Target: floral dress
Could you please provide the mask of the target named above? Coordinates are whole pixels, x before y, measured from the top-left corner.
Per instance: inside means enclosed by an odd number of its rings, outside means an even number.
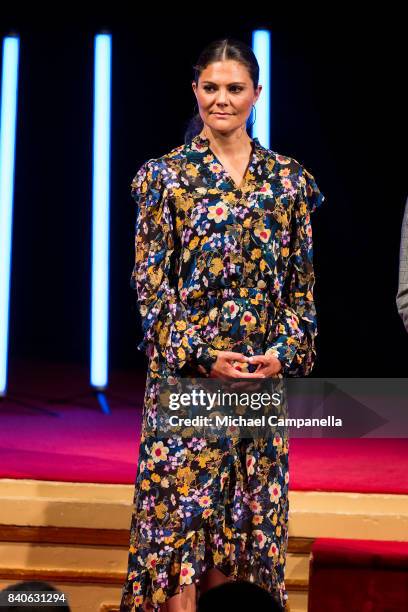
[[[284,578],[288,532],[289,436],[276,432],[273,438],[250,439],[158,438],[154,434],[159,382],[170,376],[208,376],[220,350],[230,350],[246,355],[273,354],[281,361],[283,377],[309,375],[315,362],[316,312],[313,297],[314,282],[311,213],[325,200],[312,176],[298,161],[263,147],[257,138],[252,138],[252,153],[241,185],[237,186],[211,150],[209,140],[199,135],[157,159],[150,159],[141,166],[131,185],[137,208],[135,239],[135,263],[131,278],[142,323],[143,339],[138,346],[149,358],[144,400],[142,428],[131,523],[127,578],[123,587],[120,611],[141,610],[146,603],[158,611],[161,604],[193,582],[199,588],[200,577],[213,566],[232,579],[241,578],[254,582],[272,593],[283,607],[288,599]],[[257,365],[234,362],[241,371],[255,371]]]

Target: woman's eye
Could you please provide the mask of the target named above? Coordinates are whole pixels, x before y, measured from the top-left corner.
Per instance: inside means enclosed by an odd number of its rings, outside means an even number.
[[[233,86],[229,89],[232,91],[238,92],[242,91],[242,87],[238,86]],[[213,86],[207,85],[208,86],[204,86],[205,91],[209,91],[214,89],[214,87]]]

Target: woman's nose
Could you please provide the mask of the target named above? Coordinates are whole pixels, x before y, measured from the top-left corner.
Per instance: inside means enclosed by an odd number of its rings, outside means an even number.
[[[216,99],[217,103],[226,104],[228,104],[228,93],[226,92],[220,91],[217,93],[217,97]]]

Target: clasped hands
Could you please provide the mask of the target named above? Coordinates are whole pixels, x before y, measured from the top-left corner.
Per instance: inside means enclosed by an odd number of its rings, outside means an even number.
[[[275,376],[282,370],[282,363],[273,355],[257,355],[249,357],[237,352],[229,351],[219,351],[216,360],[212,365],[209,377],[214,378],[225,378],[229,379],[238,378],[267,378]],[[253,373],[242,371],[237,366],[232,364],[238,362],[252,364],[258,364],[257,368]],[[206,374],[205,370],[200,364],[198,368],[201,373]]]

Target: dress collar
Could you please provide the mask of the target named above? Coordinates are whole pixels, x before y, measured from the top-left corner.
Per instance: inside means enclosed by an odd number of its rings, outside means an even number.
[[[205,174],[207,179],[212,186],[216,186],[222,190],[229,191],[232,187],[234,191],[245,193],[254,189],[259,173],[255,171],[259,163],[265,161],[269,156],[269,150],[262,146],[257,137],[252,138],[253,147],[250,164],[247,170],[246,177],[247,177],[239,187],[234,184],[220,162],[216,158],[210,147],[210,143],[208,138],[198,134],[190,140],[186,146],[186,155],[189,162],[200,164],[200,172]]]
[[[193,150],[197,150],[201,152],[209,148],[209,138],[202,136],[200,133],[191,139],[190,147],[191,146]],[[255,148],[263,148],[259,140],[256,136],[250,139],[254,144]]]

